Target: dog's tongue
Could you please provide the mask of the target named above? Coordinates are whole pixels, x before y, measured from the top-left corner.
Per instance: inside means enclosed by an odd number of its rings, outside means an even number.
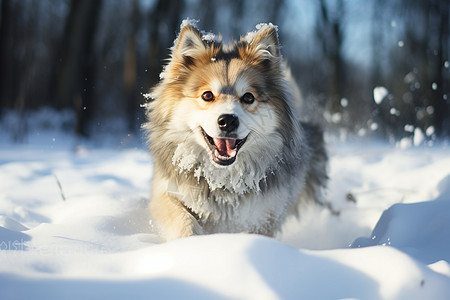
[[[221,156],[227,156],[229,157],[233,155],[233,151],[235,151],[236,143],[236,139],[227,139],[213,138],[214,143],[217,148],[218,151]]]

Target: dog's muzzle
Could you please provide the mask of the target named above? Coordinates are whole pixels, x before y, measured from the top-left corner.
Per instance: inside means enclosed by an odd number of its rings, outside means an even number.
[[[239,120],[237,116],[232,114],[224,114],[220,115],[217,122],[220,129],[224,134],[224,137],[212,137],[207,134],[203,128],[201,128],[202,133],[211,151],[212,157],[215,162],[223,166],[230,165],[236,160],[236,157],[239,150],[246,141],[247,137],[243,139],[239,139],[235,138],[233,133],[239,126]]]

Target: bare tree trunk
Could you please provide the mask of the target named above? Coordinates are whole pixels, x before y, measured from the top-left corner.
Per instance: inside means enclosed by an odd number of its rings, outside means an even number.
[[[28,129],[28,124],[25,117],[26,109],[39,102],[34,99],[42,96],[35,87],[42,83],[45,79],[45,73],[39,78],[35,78],[37,71],[38,60],[36,55],[32,48],[34,35],[38,32],[35,28],[38,17],[35,13],[29,15],[28,18],[23,18],[22,11],[24,8],[21,2],[5,0],[7,1],[2,1],[1,5],[0,52],[0,112],[3,108],[14,109],[19,119],[11,133],[12,139],[16,142],[21,142],[25,139]],[[32,1],[29,8],[33,12],[37,10],[38,3]],[[19,50],[22,55],[16,55]],[[31,95],[35,96],[33,99]]]
[[[372,92],[376,87],[385,85],[385,79],[383,78],[382,67],[382,55],[386,46],[383,42],[384,33],[386,29],[385,26],[386,21],[383,17],[385,14],[385,0],[373,1],[372,12],[372,17],[371,21],[372,25],[371,34],[372,68],[370,88]],[[384,133],[391,136],[395,135],[395,133],[391,132],[391,117],[389,109],[381,109],[381,106],[387,106],[386,102],[382,104],[377,104],[373,101],[368,102],[372,116],[372,120],[383,127]]]
[[[140,24],[140,15],[137,1],[133,0],[132,4],[132,8],[130,16],[131,21],[130,32],[127,41],[124,60],[124,84],[128,123],[128,127],[130,131],[135,131],[137,122],[136,118],[139,111],[139,102],[136,84],[137,72],[137,56],[136,33]]]
[[[431,100],[434,107],[434,121],[436,128],[436,134],[439,136],[450,136],[450,94],[449,79],[450,81],[448,62],[449,64],[449,36],[450,34],[449,29],[450,23],[449,25],[450,3],[446,0],[440,0],[436,6],[437,11],[440,20],[439,25],[439,32],[438,55],[436,70],[436,83],[437,87],[434,96]],[[447,67],[444,65],[447,61]]]
[[[203,0],[205,1],[201,1],[201,6],[203,11],[203,15],[201,18],[201,24],[203,29],[207,31],[213,31],[215,26],[216,12],[217,3],[213,0]]]
[[[184,2],[183,0],[159,0],[157,5],[151,13],[150,18],[151,22],[150,37],[150,86],[152,86],[158,82],[160,74],[162,70],[162,65],[163,59],[168,57],[168,48],[171,46],[179,27],[180,19],[180,15],[182,11]]]
[[[74,107],[77,114],[77,133],[83,135],[88,135],[87,126],[88,121],[91,119],[94,106],[93,87],[95,80],[93,49],[94,36],[100,11],[101,4],[100,0],[93,1],[89,0],[72,0],[70,12],[66,22],[64,35],[63,46],[62,61],[58,71],[55,86],[54,98],[56,108]]]
[[[321,36],[324,53],[330,64],[331,70],[329,88],[329,94],[328,109],[332,115],[333,114],[342,112],[342,108],[340,101],[343,97],[343,89],[345,82],[345,69],[342,52],[343,36],[342,21],[344,14],[344,5],[342,0],[338,0],[337,5],[337,10],[332,16],[332,13],[324,0],[320,0],[320,4],[322,29],[324,31]]]
[[[13,29],[12,22],[15,17],[12,5],[12,1],[8,0],[3,0],[1,3],[1,12],[0,35],[0,114],[3,108],[11,108],[15,97],[13,85],[14,79],[13,74],[14,70],[13,65],[12,51],[13,45]]]
[[[232,16],[233,19],[232,24],[232,28],[233,28],[232,32],[232,36],[237,39],[243,33],[239,31],[241,31],[241,21],[243,16],[244,8],[244,1],[242,0],[235,0],[237,1],[229,2],[233,5],[232,10],[233,11]],[[275,22],[275,19],[274,21],[271,22]]]

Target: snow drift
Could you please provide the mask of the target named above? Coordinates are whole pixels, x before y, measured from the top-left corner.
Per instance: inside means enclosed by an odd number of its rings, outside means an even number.
[[[384,144],[365,144],[329,145],[331,155],[329,199],[331,208],[311,206],[304,209],[299,220],[291,219],[277,239],[245,234],[200,236],[164,243],[153,229],[146,210],[152,171],[152,162],[146,151],[139,149],[116,149],[73,147],[75,141],[64,136],[44,137],[52,143],[9,144],[0,134],[0,290],[0,299],[146,299],[150,298],[219,299],[333,299],[348,298],[371,299],[450,299],[450,155],[447,146],[398,149]]]

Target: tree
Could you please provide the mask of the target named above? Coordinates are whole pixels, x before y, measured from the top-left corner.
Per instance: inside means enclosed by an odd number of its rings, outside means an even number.
[[[14,11],[12,1],[4,0],[1,3],[0,44],[0,94],[0,111],[6,107],[12,107],[12,102],[15,97],[15,91],[13,87],[14,78],[13,77],[13,60],[12,56],[13,40],[13,21],[17,16]]]
[[[150,33],[149,37],[150,43],[150,52],[149,56],[150,64],[150,86],[154,86],[159,80],[159,75],[162,70],[162,65],[163,59],[167,58],[167,49],[171,46],[176,33],[178,32],[182,10],[184,6],[184,0],[158,0],[156,7],[150,12]]]
[[[432,9],[433,14],[438,21],[437,30],[438,41],[437,50],[437,57],[435,61],[435,65],[433,77],[433,82],[436,83],[435,88],[432,88],[431,104],[434,108],[434,122],[436,126],[436,134],[442,136],[450,136],[450,71],[449,63],[450,55],[449,43],[450,41],[450,34],[449,29],[450,25],[449,21],[450,7],[450,2],[447,0],[437,0],[439,1],[433,2]]]
[[[428,1],[414,0],[399,0],[399,6],[398,10],[403,22],[404,31],[399,44],[394,46],[391,57],[390,74],[389,82],[394,82],[393,93],[396,99],[396,105],[400,112],[400,123],[397,127],[402,129],[404,125],[411,125],[425,132],[429,128],[433,128],[437,136],[450,136],[450,128],[449,110],[450,103],[448,99],[449,93],[448,83],[449,79],[449,70],[445,63],[449,58],[449,15],[450,3],[445,0],[432,0]]]
[[[329,80],[329,92],[328,109],[331,114],[340,113],[342,112],[341,100],[344,96],[343,88],[345,84],[345,76],[346,78],[343,54],[343,41],[344,37],[343,26],[343,21],[345,13],[345,8],[342,0],[337,0],[335,8],[330,8],[329,2],[325,0],[320,0],[320,12],[318,20],[317,34],[322,46],[322,50],[325,58],[328,62],[330,69],[328,76]]]
[[[53,98],[55,107],[60,108],[73,107],[77,115],[77,125],[76,132],[81,135],[88,136],[88,123],[91,119],[95,104],[93,92],[93,88],[95,84],[95,59],[93,49],[93,44],[97,22],[100,12],[101,4],[100,0],[93,1],[89,0],[72,0],[69,14],[65,26],[63,41],[62,59],[57,71],[54,86],[54,94]]]
[[[138,112],[139,103],[137,85],[137,49],[136,34],[141,24],[138,4],[137,0],[133,0],[129,20],[130,18],[131,22],[125,50],[124,61],[123,59],[124,67],[124,91],[127,110],[128,128],[131,131],[135,131],[136,123],[136,119]]]

